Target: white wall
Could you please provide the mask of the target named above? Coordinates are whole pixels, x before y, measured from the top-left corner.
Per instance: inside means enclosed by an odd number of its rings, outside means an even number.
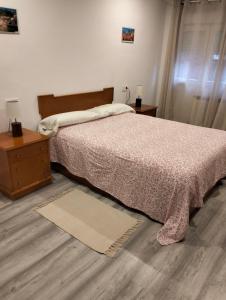
[[[96,90],[111,86],[115,86],[115,101],[123,101],[122,87],[127,85],[131,88],[133,101],[136,84],[145,84],[144,103],[156,103],[156,91],[158,74],[160,62],[165,15],[165,3],[161,0],[19,0],[0,0],[0,6],[10,7],[18,9],[19,35],[5,34],[0,34],[0,131],[7,129],[7,119],[5,115],[5,99],[18,97],[21,101],[23,126],[35,129],[39,118],[37,104],[37,95],[53,93],[57,95],[79,92]],[[135,44],[121,43],[121,26],[129,26],[135,28]]]

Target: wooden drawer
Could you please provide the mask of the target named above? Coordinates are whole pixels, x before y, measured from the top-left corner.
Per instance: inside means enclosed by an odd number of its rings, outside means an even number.
[[[48,138],[28,129],[23,128],[23,134],[21,137],[13,138],[8,132],[0,133],[0,191],[12,199],[17,199],[47,184],[51,183],[52,179],[50,166]]]
[[[48,177],[51,176],[50,167],[49,157],[45,153],[41,153],[41,154],[34,156],[27,157],[22,160],[22,159],[15,162],[11,165],[12,176],[14,189],[19,189],[39,181],[43,180]]]
[[[141,114],[149,116],[156,117],[156,113],[157,109],[158,108],[150,110],[143,112],[138,112],[136,113]]]
[[[42,142],[35,143],[31,145],[29,145],[25,147],[9,151],[8,154],[9,159],[10,163],[13,163],[24,160],[25,159],[31,157],[35,158],[34,157],[42,153],[48,153],[48,142],[46,141],[40,141]]]

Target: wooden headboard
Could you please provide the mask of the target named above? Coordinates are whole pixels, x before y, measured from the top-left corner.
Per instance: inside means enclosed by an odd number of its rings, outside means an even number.
[[[108,104],[112,103],[113,100],[114,88],[106,88],[101,91],[83,93],[68,95],[61,96],[47,95],[38,96],[38,100],[39,112],[42,119],[49,116],[60,113],[68,112],[73,111],[89,109],[99,105]]]

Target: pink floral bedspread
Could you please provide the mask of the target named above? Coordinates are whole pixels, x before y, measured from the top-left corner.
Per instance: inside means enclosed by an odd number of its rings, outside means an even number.
[[[61,163],[73,174],[87,179],[90,183],[112,195],[128,206],[142,211],[152,218],[164,224],[158,233],[157,238],[160,244],[165,245],[179,241],[184,238],[189,222],[189,207],[202,207],[204,194],[213,187],[218,180],[226,176],[226,132],[218,130],[199,127],[130,113],[120,115],[77,125],[61,128],[56,136],[52,138],[50,143],[51,155],[51,161]]]

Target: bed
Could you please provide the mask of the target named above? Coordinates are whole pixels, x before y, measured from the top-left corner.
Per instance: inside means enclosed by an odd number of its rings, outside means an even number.
[[[142,211],[153,219],[162,223],[162,228],[157,234],[157,239],[161,245],[168,245],[182,240],[185,236],[189,221],[189,212],[191,208],[199,208],[203,206],[203,199],[206,194],[218,181],[226,176],[226,131],[204,128],[132,113],[125,113],[84,123],[60,128],[57,134],[50,139],[51,161],[60,164],[71,174],[84,179],[93,186],[111,195],[129,207]],[[42,118],[58,113],[88,109],[100,105],[111,103],[113,99],[113,87],[102,91],[56,97],[50,95],[38,97],[40,114]]]

